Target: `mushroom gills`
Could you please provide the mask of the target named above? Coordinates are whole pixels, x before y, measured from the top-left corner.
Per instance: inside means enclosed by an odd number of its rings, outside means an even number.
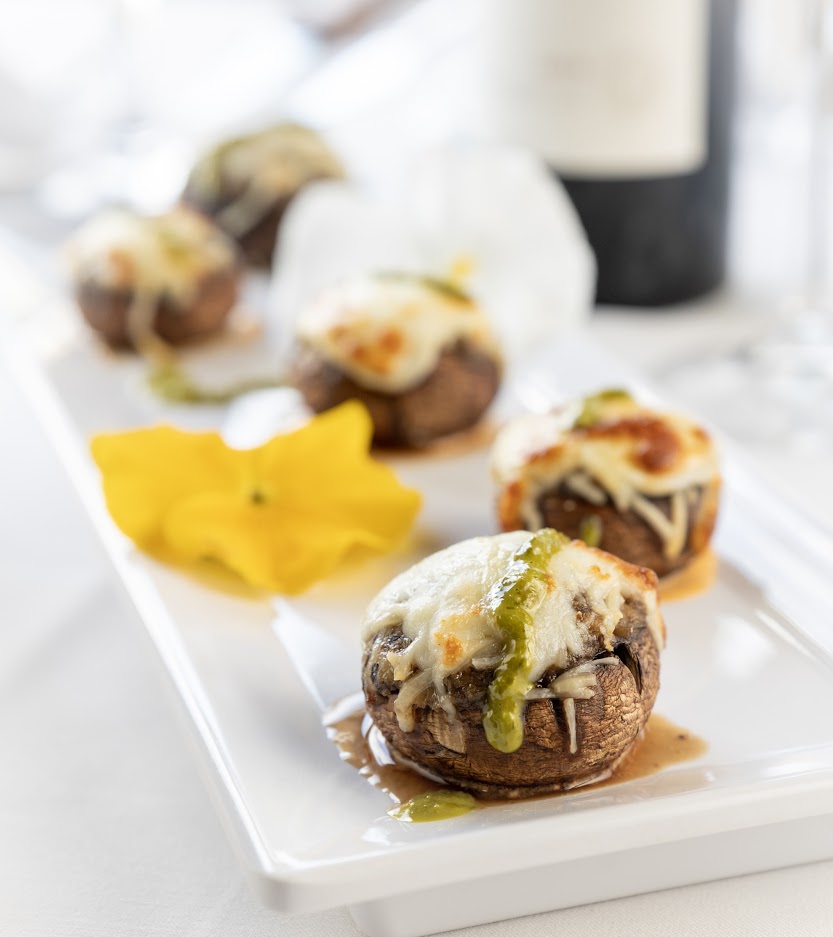
[[[555,701],[561,701],[569,736],[569,752],[575,755],[578,751],[577,727],[574,701],[594,698],[598,680],[595,670],[597,666],[619,665],[626,662],[617,655],[594,658],[592,661],[582,663],[564,672],[550,682],[546,688],[534,688],[527,695],[527,700],[550,699],[555,707]],[[641,672],[638,685],[641,694]],[[630,661],[634,660],[631,654]]]
[[[638,693],[642,696],[643,688],[643,682],[642,669],[639,660],[632,652],[628,644],[624,643],[620,643],[615,647],[613,652],[622,664],[627,667],[633,677]]]

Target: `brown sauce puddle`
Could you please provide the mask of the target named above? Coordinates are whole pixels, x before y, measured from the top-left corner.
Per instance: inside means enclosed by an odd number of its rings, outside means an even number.
[[[421,794],[450,789],[410,769],[395,763],[381,735],[365,712],[361,698],[354,696],[335,707],[324,720],[328,737],[337,747],[343,760],[352,766],[373,786],[385,792],[397,803],[403,803]],[[703,739],[658,714],[651,714],[641,740],[637,741],[624,761],[610,778],[568,791],[554,792],[540,797],[558,797],[589,788],[605,787],[653,775],[672,765],[696,759],[707,751],[708,745]],[[480,805],[485,806],[506,802],[478,798]]]
[[[718,567],[718,557],[711,548],[706,548],[692,559],[685,567],[662,578],[659,582],[659,597],[664,602],[678,601],[701,594],[710,588],[716,579]]]

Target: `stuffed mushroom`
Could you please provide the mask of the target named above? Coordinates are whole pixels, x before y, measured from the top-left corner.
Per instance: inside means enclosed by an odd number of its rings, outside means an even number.
[[[375,443],[390,446],[422,447],[441,437],[474,427],[489,406],[500,385],[501,361],[497,345],[483,311],[466,293],[449,283],[429,277],[400,273],[382,273],[351,278],[319,294],[300,314],[297,326],[297,345],[292,378],[310,406],[319,412],[352,398],[361,400],[372,414]]]
[[[237,300],[241,271],[237,247],[209,220],[187,208],[178,207],[160,216],[144,216],[124,209],[104,212],[80,228],[69,242],[67,252],[76,300],[87,323],[109,346],[141,349],[157,336],[170,344],[179,344],[218,331]]]
[[[707,547],[716,521],[720,487],[718,455],[714,443],[704,429],[677,414],[660,413],[639,404],[624,390],[607,390],[569,404],[550,413],[524,416],[507,425],[499,434],[493,450],[493,473],[498,486],[498,515],[503,529],[554,527],[663,576],[681,568]]]
[[[191,171],[182,196],[183,201],[212,217],[221,228],[238,243],[249,263],[257,267],[271,266],[280,223],[291,200],[305,186],[314,180],[343,178],[343,169],[337,157],[313,129],[290,123],[284,123],[267,129],[223,142],[202,156]]]
[[[363,686],[368,713],[385,738],[395,759],[433,778],[488,797],[518,798],[581,786],[609,777],[641,735],[658,691],[660,655],[666,631],[657,605],[656,575],[547,528],[534,533],[519,531],[464,541],[428,557],[392,581],[370,604],[364,624]]]

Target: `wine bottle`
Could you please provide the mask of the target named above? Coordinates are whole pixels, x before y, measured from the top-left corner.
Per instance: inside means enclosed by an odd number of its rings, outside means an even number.
[[[725,273],[736,0],[494,0],[490,7],[487,51],[491,124],[501,137],[536,149],[560,177],[580,216],[598,261],[597,302],[656,307],[696,297],[720,285]]]

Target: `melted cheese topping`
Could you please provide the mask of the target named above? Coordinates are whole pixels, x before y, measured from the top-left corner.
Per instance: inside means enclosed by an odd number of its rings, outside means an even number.
[[[67,246],[67,256],[72,274],[77,280],[92,282],[107,289],[131,291],[152,303],[164,294],[183,307],[188,305],[205,276],[236,266],[237,249],[212,222],[197,213],[179,206],[163,215],[148,218],[126,210],[108,211],[94,218],[78,230]]]
[[[194,167],[187,188],[210,200],[221,199],[225,189],[240,194],[217,214],[217,221],[234,236],[241,236],[254,227],[268,212],[276,201],[288,197],[310,181],[323,178],[342,178],[344,174],[341,163],[315,131],[296,124],[281,124],[262,131],[227,141],[205,155]]]
[[[619,511],[635,511],[660,537],[667,557],[674,559],[684,550],[688,528],[689,500],[699,489],[719,479],[717,448],[703,429],[680,416],[653,412],[623,394],[607,400],[594,399],[593,421],[577,426],[584,409],[580,401],[550,413],[523,416],[507,425],[498,435],[493,452],[492,467],[495,480],[509,496],[522,524],[535,530],[544,524],[538,505],[541,494],[563,486],[578,497],[598,505],[610,500]],[[670,517],[649,499],[670,498]]]
[[[417,385],[431,374],[444,351],[461,339],[497,357],[495,342],[485,316],[480,308],[464,294],[431,279],[403,274],[381,274],[352,278],[323,292],[302,311],[297,328],[297,337],[363,386],[389,393],[401,392]]]
[[[413,729],[413,703],[419,695],[433,685],[440,705],[451,715],[454,710],[445,688],[445,678],[479,662],[492,667],[505,655],[504,637],[497,623],[490,592],[510,568],[515,552],[533,537],[528,531],[516,531],[495,536],[474,538],[457,544],[430,556],[393,580],[370,604],[363,627],[365,641],[384,628],[398,625],[411,642],[402,653],[389,655],[396,679],[404,682],[394,706],[403,731]],[[530,681],[537,682],[550,667],[563,671],[612,646],[614,635],[622,624],[624,603],[629,600],[643,603],[646,622],[659,648],[664,644],[664,626],[657,606],[656,579],[653,574],[574,540],[557,551],[548,561],[548,586],[538,598],[528,636],[532,663]]]

